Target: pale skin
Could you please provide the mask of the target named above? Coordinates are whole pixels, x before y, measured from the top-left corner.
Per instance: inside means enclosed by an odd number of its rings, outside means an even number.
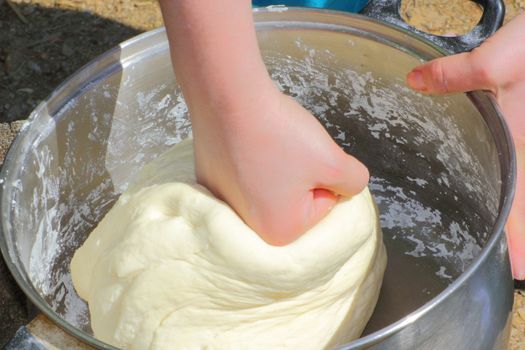
[[[199,1],[185,0],[160,0],[172,55],[173,68],[189,108],[193,129],[197,180],[230,205],[248,225],[270,244],[282,246],[293,241],[327,214],[341,196],[350,197],[362,191],[368,183],[369,173],[364,165],[341,149],[331,138],[321,124],[305,109],[292,99],[282,94],[271,80],[262,60],[256,39],[250,0]],[[511,240],[511,255],[516,268],[516,254],[519,242]],[[423,79],[428,82],[428,68],[421,68]],[[518,221],[509,221],[509,230],[515,225],[520,225]],[[498,99],[502,104],[503,93],[499,92]],[[430,92],[447,92],[440,90],[426,89]],[[486,85],[477,85],[472,88],[486,88]],[[519,133],[523,137],[523,127]]]
[[[517,182],[516,193],[506,229],[513,274],[516,279],[525,280],[525,109],[524,105],[525,97],[525,12],[512,20],[478,48],[470,52],[434,60],[415,68],[407,77],[408,86],[425,93],[439,94],[455,92],[463,92],[475,90],[488,90],[496,96],[498,103],[512,134],[517,154]]]
[[[344,152],[331,138],[322,126],[311,114],[292,99],[282,94],[271,80],[262,60],[256,38],[250,0],[197,1],[185,0],[160,0],[169,40],[174,71],[188,105],[193,128],[197,180],[234,208],[241,218],[267,242],[274,245],[284,245],[293,241],[327,214],[340,196],[352,196],[362,191],[368,182],[368,171],[358,160]]]

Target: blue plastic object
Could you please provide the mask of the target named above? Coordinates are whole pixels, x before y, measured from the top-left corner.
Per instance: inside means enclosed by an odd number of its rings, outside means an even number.
[[[320,8],[337,10],[351,12],[359,12],[365,7],[369,0],[253,0],[252,3],[255,6],[260,6],[281,5],[303,7]]]

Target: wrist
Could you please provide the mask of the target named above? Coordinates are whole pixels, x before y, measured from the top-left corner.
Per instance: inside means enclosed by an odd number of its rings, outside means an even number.
[[[248,82],[243,82],[238,85],[231,81],[226,82],[223,87],[211,92],[201,91],[190,94],[185,94],[193,126],[204,125],[208,127],[215,125],[223,124],[231,126],[235,125],[239,126],[248,123],[253,125],[253,121],[269,114],[277,109],[280,102],[280,92],[268,75],[264,76],[260,76],[256,78],[250,78]]]
[[[257,104],[261,97],[276,90],[267,72],[259,50],[252,15],[250,0],[199,1],[183,0],[162,0],[161,4],[171,51],[174,71],[192,115],[201,118],[210,115],[233,113],[244,110],[251,104]]]
[[[202,89],[194,94],[198,96],[199,102],[203,102],[212,112],[219,113],[237,113],[262,107],[274,96],[279,92],[277,88],[265,70],[264,72],[257,74],[252,74],[245,77],[227,77],[223,80],[218,80],[216,85],[212,83],[201,85]]]

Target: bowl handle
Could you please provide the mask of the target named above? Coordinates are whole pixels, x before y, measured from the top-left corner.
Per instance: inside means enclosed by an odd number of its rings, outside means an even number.
[[[460,36],[452,37],[442,36],[430,34],[419,30],[411,26],[404,21],[400,14],[400,10],[401,0],[370,0],[367,6],[363,9],[362,14],[403,28],[413,32],[451,53],[456,53],[469,51],[478,46],[486,39],[492,35],[495,31],[501,27],[505,14],[505,6],[502,0],[473,0],[483,7],[483,14],[478,24],[468,33]]]

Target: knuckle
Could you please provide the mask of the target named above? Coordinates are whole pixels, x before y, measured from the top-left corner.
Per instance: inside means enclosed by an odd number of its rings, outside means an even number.
[[[318,168],[321,172],[323,178],[327,179],[331,179],[336,178],[341,175],[341,163],[342,165],[344,160],[341,155],[342,150],[338,149],[331,149],[336,151],[334,152],[319,156],[320,161],[318,164]]]
[[[473,75],[475,76],[480,85],[484,88],[491,88],[496,86],[496,78],[494,73],[495,69],[494,70],[493,60],[487,60],[483,58],[482,52],[478,47],[469,53],[469,62],[471,62],[471,67]]]
[[[333,183],[339,181],[343,174],[343,172],[340,165],[335,163],[328,163],[324,165],[323,173],[324,171],[324,176],[328,181]]]
[[[431,77],[433,84],[434,89],[439,93],[445,93],[449,92],[448,83],[448,78],[445,72],[442,61],[438,59],[430,63],[430,71]]]

